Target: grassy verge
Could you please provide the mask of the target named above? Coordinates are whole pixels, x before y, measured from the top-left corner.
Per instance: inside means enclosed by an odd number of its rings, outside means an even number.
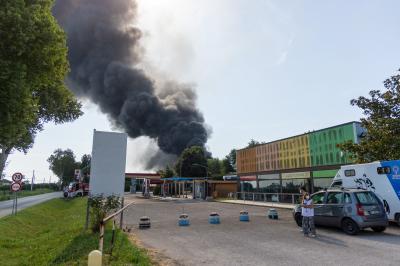
[[[93,234],[88,231],[83,231],[85,215],[86,198],[78,198],[68,201],[61,199],[55,199],[19,212],[17,216],[8,216],[0,219],[0,265],[87,265],[87,256],[90,251],[98,248],[98,234]],[[130,243],[126,235],[122,231],[117,231],[115,244],[112,257],[106,255],[102,265],[151,265],[150,260],[145,251],[134,246]],[[105,237],[104,244],[105,254],[110,248],[111,231],[107,229]]]
[[[18,193],[18,198],[37,195],[46,193],[55,192],[53,189],[45,188],[40,188],[32,191],[28,190],[23,190],[19,192]],[[13,199],[14,195],[12,192],[6,191],[0,191],[0,201],[3,201]]]

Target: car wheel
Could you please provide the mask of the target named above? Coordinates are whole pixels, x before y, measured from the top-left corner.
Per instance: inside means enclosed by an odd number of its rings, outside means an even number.
[[[67,198],[68,196],[68,192],[64,192],[63,196],[64,194],[64,198]]]
[[[83,196],[82,193],[78,193],[77,195],[78,197],[82,197]]]
[[[373,231],[378,232],[382,232],[386,230],[386,227],[384,226],[377,226],[375,227],[371,227]]]
[[[300,213],[296,213],[295,216],[295,220],[296,224],[300,227],[302,227],[302,217]]]
[[[352,235],[357,235],[360,230],[359,226],[353,220],[349,218],[345,218],[342,222],[341,226],[343,231],[347,234]]]

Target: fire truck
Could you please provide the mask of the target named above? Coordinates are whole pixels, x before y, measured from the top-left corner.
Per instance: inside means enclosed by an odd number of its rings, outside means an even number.
[[[64,190],[64,197],[67,198],[72,198],[78,196],[83,196],[88,194],[89,190],[89,184],[78,181],[73,181],[75,182],[71,182]]]

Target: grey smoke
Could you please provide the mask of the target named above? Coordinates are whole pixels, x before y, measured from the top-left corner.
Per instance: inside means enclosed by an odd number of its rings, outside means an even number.
[[[158,153],[155,159],[163,160],[159,157],[165,154],[171,154],[178,155],[187,147],[195,145],[204,146],[208,138],[208,134],[202,113],[196,108],[196,94],[190,86],[173,81],[164,84],[162,88],[156,88],[154,79],[137,66],[141,61],[141,55],[139,51],[139,41],[141,37],[141,31],[132,25],[136,18],[136,2],[132,0],[57,0],[53,9],[53,13],[67,34],[68,57],[71,69],[67,82],[70,88],[78,96],[88,98],[99,106],[102,112],[106,113],[115,126],[123,129],[131,137],[147,136],[156,140],[163,153]],[[154,166],[154,161],[148,163]]]

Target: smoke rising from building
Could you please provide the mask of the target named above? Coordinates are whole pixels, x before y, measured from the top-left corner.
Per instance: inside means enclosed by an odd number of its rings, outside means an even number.
[[[68,86],[77,96],[89,99],[98,105],[103,113],[107,114],[114,126],[123,129],[130,137],[147,136],[156,140],[159,147],[164,153],[178,155],[185,148],[195,145],[204,146],[208,138],[208,134],[202,113],[196,108],[196,94],[190,86],[173,81],[165,83],[162,88],[156,88],[156,81],[140,68],[141,56],[139,41],[141,37],[141,31],[133,25],[136,18],[136,1],[130,0],[57,0],[53,10],[54,14],[67,35],[68,57],[70,64],[71,71],[67,79]]]

